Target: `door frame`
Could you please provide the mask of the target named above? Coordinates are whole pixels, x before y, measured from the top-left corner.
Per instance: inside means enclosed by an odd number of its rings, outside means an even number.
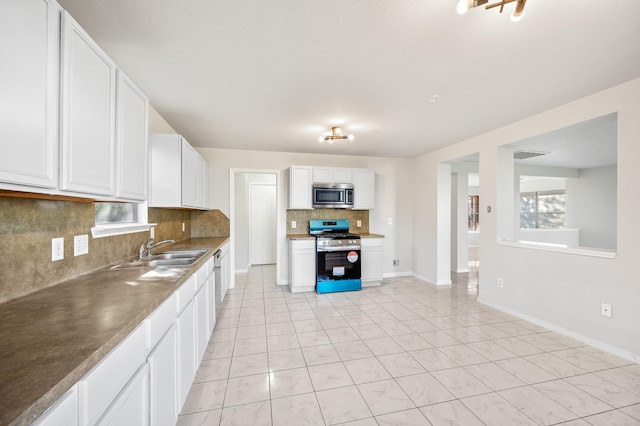
[[[229,168],[229,202],[230,236],[230,260],[232,269],[230,289],[235,287],[235,275],[236,271],[235,252],[235,233],[234,229],[235,221],[235,196],[234,192],[235,184],[235,173],[275,174],[276,179],[276,214],[277,226],[276,233],[277,243],[276,266],[278,285],[281,285],[282,268],[287,266],[282,255],[282,245],[286,238],[286,218],[284,213],[286,208],[284,204],[283,183],[283,170],[271,169]]]

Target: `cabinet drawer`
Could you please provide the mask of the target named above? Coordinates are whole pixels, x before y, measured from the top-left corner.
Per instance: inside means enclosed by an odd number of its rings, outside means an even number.
[[[205,265],[207,273],[207,279],[214,271],[214,259],[212,256],[206,263]]]
[[[196,274],[194,274],[176,291],[177,297],[177,313],[182,312],[187,305],[193,298],[195,294],[196,290]]]
[[[203,286],[206,281],[207,277],[208,277],[206,264],[199,268],[194,275],[196,276],[196,291],[197,291]]]
[[[177,294],[174,292],[171,296],[160,305],[145,321],[147,324],[147,351],[155,347],[162,337],[170,327],[176,318],[176,304]]]
[[[89,424],[95,424],[109,406],[115,399],[139,368],[145,361],[146,324],[143,323],[115,348],[79,382],[80,408],[80,423],[84,425]]]

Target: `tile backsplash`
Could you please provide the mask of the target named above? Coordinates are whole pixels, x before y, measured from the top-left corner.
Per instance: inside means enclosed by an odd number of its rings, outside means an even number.
[[[91,228],[94,224],[94,204],[90,202],[61,201],[8,197],[0,196],[0,303],[16,298],[117,261],[137,255],[140,244],[149,236],[149,232],[143,232],[96,239],[91,237]],[[155,230],[155,240],[172,239],[178,241],[192,237],[229,235],[229,220],[218,210],[203,212],[175,209],[149,208],[149,223],[157,223]],[[73,241],[75,235],[89,235],[89,254],[74,257]],[[64,260],[51,262],[51,238],[64,237]],[[182,232],[182,223],[186,228]]]
[[[287,234],[305,234],[309,233],[309,219],[348,219],[350,226],[350,232],[361,234],[369,233],[369,210],[331,209],[314,209],[312,210],[287,210]],[[291,221],[296,221],[296,229],[291,227]],[[361,220],[361,227],[357,227],[357,220]]]

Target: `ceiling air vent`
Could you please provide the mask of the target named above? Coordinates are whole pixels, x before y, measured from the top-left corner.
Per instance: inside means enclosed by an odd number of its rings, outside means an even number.
[[[518,152],[514,152],[514,159],[519,160],[527,159],[545,155],[549,154],[549,152],[533,151],[516,151]]]

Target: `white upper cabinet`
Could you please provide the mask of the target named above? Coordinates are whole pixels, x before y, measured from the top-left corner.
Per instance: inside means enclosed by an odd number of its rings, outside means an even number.
[[[312,167],[308,166],[290,166],[289,171],[289,209],[312,209],[312,186],[313,180],[312,171]]]
[[[2,60],[0,67],[0,170],[0,187],[8,187],[3,183],[46,188],[58,188],[58,115],[60,7],[54,0],[16,0],[2,2],[0,17],[0,56]]]
[[[153,134],[149,136],[150,150],[150,185],[149,207],[185,207],[197,209],[207,209],[207,193],[209,184],[209,167],[205,160],[200,156],[182,136],[175,134]]]
[[[68,13],[62,12],[62,34],[61,127],[61,190],[111,196],[115,195],[115,145],[116,65],[96,44]]]
[[[353,183],[353,169],[347,168],[313,167],[313,183]]]
[[[189,145],[187,141],[183,139],[182,144],[182,205],[188,207],[197,207],[197,191],[196,187],[197,177],[197,171],[196,169],[198,161],[197,154],[193,148]]]
[[[116,122],[118,178],[117,197],[143,201],[147,199],[148,173],[148,99],[122,71],[118,69],[117,92],[117,118]]]
[[[374,171],[369,169],[353,169],[354,183],[354,209],[367,210],[375,208],[374,207],[375,177]]]

